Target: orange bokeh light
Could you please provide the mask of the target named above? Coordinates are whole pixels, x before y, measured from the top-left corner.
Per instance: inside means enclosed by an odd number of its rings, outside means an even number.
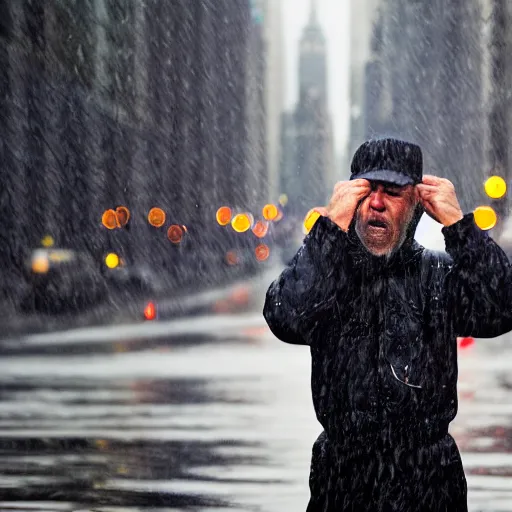
[[[268,204],[263,207],[262,212],[264,219],[271,221],[275,219],[278,215],[278,208],[273,204]]]
[[[218,223],[222,226],[224,226],[230,223],[232,215],[232,212],[230,208],[226,206],[223,206],[218,209],[216,213],[216,219]]]
[[[256,258],[259,262],[267,260],[269,256],[270,252],[270,251],[269,247],[265,244],[260,244],[255,248],[255,252]]]
[[[148,320],[154,320],[156,317],[156,307],[154,303],[153,302],[149,302],[146,306],[144,310],[144,317]]]
[[[170,241],[175,244],[179,244],[182,240],[184,232],[183,231],[182,227],[178,225],[171,225],[168,230],[167,232],[167,236]]]
[[[154,207],[149,211],[148,216],[148,223],[154,227],[160,227],[164,224],[166,219],[166,215],[164,211],[160,208]]]
[[[122,227],[126,226],[130,218],[130,212],[128,208],[123,206],[118,206],[115,211],[116,215],[116,220],[118,227]]]
[[[227,264],[231,266],[237,265],[239,261],[238,256],[236,252],[231,250],[226,253],[225,259]]]
[[[117,221],[117,217],[116,212],[112,209],[108,209],[103,213],[102,218],[102,225],[108,229],[112,230],[118,227]]]
[[[256,237],[261,238],[265,237],[268,231],[269,227],[269,226],[268,222],[265,222],[261,220],[257,221],[252,230],[254,234]]]

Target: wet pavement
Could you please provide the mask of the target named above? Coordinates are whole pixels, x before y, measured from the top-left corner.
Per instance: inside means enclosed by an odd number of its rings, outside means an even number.
[[[39,335],[1,341],[0,382],[0,510],[93,510],[97,511],[176,510],[218,511],[239,510],[276,512],[305,510],[308,497],[308,473],[311,446],[320,429],[314,418],[309,388],[309,350],[283,344],[271,336],[259,312],[244,314],[206,316],[127,327],[84,329],[72,332]],[[468,479],[471,511],[512,511],[512,344],[505,338],[479,341],[460,351],[459,415],[451,430],[461,449]]]

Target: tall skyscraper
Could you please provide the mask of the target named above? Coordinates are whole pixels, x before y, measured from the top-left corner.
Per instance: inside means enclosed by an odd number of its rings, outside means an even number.
[[[333,143],[331,119],[328,110],[327,79],[327,52],[325,36],[319,22],[316,1],[312,0],[309,19],[300,39],[299,58],[299,99],[292,116],[284,116],[283,131],[283,142],[288,148],[293,147],[293,154],[282,155],[282,191],[288,195],[288,210],[294,216],[303,217],[309,209],[325,203],[332,184],[333,168]]]

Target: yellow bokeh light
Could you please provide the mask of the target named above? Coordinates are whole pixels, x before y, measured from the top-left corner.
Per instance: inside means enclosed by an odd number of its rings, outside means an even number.
[[[286,206],[286,205],[288,202],[288,196],[285,194],[281,194],[279,198],[279,202],[282,207]]]
[[[484,185],[485,191],[488,196],[494,199],[502,198],[506,193],[507,187],[505,180],[499,176],[490,176],[486,181]]]
[[[112,269],[116,268],[119,264],[119,258],[117,254],[113,253],[109,253],[105,258],[105,263],[108,268]]]
[[[492,229],[496,225],[497,221],[497,216],[495,212],[491,207],[487,206],[478,206],[474,211],[474,218],[475,222],[479,228],[483,230],[487,230]]]
[[[241,213],[234,216],[231,222],[232,226],[235,232],[242,233],[247,231],[252,227],[252,222],[251,215],[247,213]]]
[[[265,219],[271,221],[275,219],[278,215],[278,208],[273,204],[267,204],[263,207],[262,212],[262,214],[264,218]]]
[[[54,238],[49,235],[45,235],[41,241],[41,245],[44,247],[48,248],[53,246],[54,244]]]
[[[310,210],[305,217],[303,228],[303,232],[306,234],[310,232],[310,231],[313,227],[318,219],[319,219],[320,215],[319,213],[313,210]]]

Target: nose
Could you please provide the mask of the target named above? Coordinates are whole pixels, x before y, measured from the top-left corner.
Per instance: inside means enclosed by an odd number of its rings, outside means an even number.
[[[381,212],[384,211],[385,207],[384,200],[384,193],[380,188],[375,189],[377,190],[372,190],[372,191],[370,195],[370,203],[369,205],[371,209]]]

